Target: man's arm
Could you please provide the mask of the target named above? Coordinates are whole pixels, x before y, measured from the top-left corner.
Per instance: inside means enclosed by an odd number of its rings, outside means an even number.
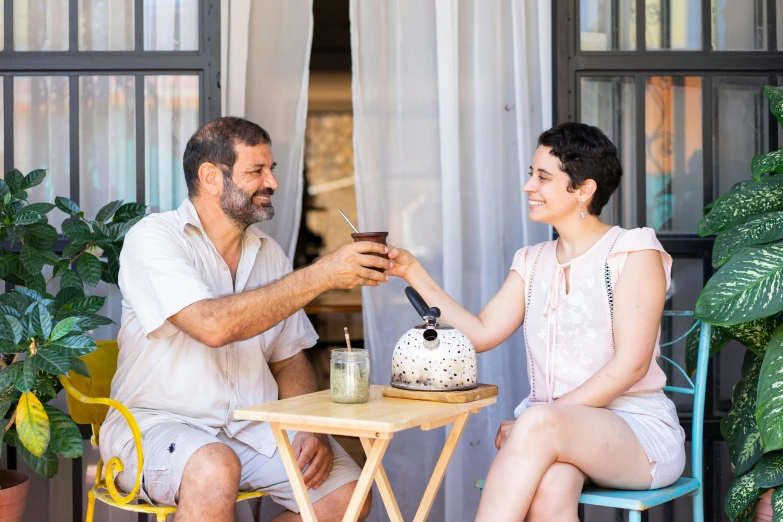
[[[233,342],[250,338],[262,333],[293,314],[323,292],[337,288],[348,289],[359,285],[376,286],[388,279],[385,274],[365,267],[389,268],[389,261],[383,258],[364,254],[370,252],[385,253],[388,247],[378,243],[362,242],[347,245],[335,252],[324,257],[315,264],[292,273],[268,285],[240,293],[213,299],[205,299],[192,304],[168,318],[173,325],[207,346],[217,348]]]
[[[301,472],[309,464],[308,468],[303,472],[303,477],[306,487],[316,489],[325,481],[331,470],[333,456],[327,435],[299,432],[294,439],[292,446]],[[278,394],[280,400],[317,391],[317,383],[315,373],[304,352],[300,351],[290,358],[269,364],[270,370],[278,384]]]

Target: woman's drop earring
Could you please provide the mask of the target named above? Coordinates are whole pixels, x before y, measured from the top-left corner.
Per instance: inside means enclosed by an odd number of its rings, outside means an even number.
[[[586,219],[586,213],[583,208],[583,201],[578,199],[580,211],[580,217],[582,220]]]

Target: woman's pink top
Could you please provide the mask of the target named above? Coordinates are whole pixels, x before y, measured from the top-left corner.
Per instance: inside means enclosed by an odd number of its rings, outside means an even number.
[[[646,228],[627,230],[615,226],[585,253],[564,264],[559,264],[555,253],[557,240],[519,249],[510,268],[516,271],[524,278],[526,293],[526,310],[524,328],[528,359],[528,374],[531,390],[528,400],[534,402],[551,402],[576,388],[593,375],[614,356],[614,347],[612,323],[613,307],[613,290],[622,272],[628,253],[643,250],[656,250],[660,252],[666,277],[666,290],[670,287],[672,259],[663,249],[652,229]],[[646,375],[627,392],[662,389],[666,382],[666,376],[657,363],[660,352],[660,328],[649,369]],[[564,269],[569,267],[569,293],[566,295],[566,275]]]

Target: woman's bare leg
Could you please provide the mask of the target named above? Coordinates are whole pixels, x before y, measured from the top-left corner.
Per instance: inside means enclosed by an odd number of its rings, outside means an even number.
[[[618,415],[606,409],[581,406],[551,404],[531,407],[518,418],[510,435],[494,460],[488,473],[476,520],[481,522],[510,521],[522,521],[527,514],[539,485],[547,470],[555,463],[571,464],[580,470],[596,484],[607,487],[620,487],[624,489],[648,489],[652,480],[650,472],[653,468],[632,430]]]
[[[578,502],[586,477],[582,471],[570,464],[556,462],[549,467],[542,478],[535,493],[526,518],[527,522],[578,522]]]

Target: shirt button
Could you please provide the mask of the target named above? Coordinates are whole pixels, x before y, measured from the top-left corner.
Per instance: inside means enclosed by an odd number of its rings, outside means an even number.
[[[224,271],[228,271],[228,267],[225,265],[224,264],[222,268]]]

